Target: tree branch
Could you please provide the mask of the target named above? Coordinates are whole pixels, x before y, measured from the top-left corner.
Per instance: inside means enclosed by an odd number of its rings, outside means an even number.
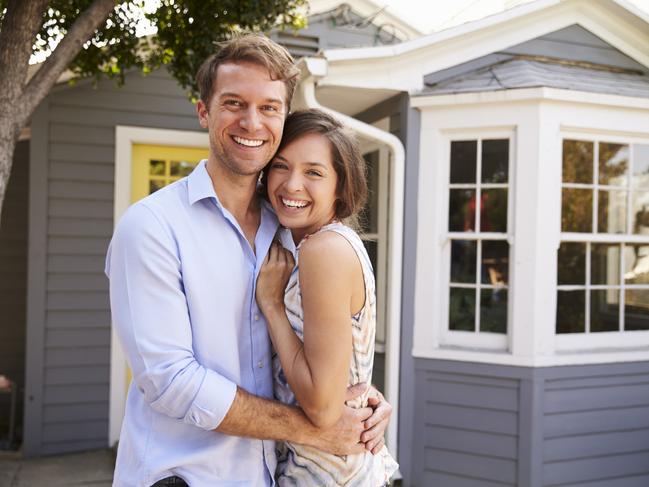
[[[47,0],[24,1],[18,0],[10,0],[8,4],[2,27],[0,31],[0,85],[2,89],[0,93],[0,105],[4,111],[3,115],[12,119],[18,108],[17,102],[22,94],[26,79],[34,39],[41,26],[44,12],[48,2]]]
[[[95,0],[74,22],[67,33],[49,57],[44,61],[39,69],[28,83],[24,91],[21,104],[24,108],[20,116],[24,117],[23,123],[29,118],[34,110],[44,98],[84,45],[90,38],[93,33],[106,19],[116,4],[116,0]]]

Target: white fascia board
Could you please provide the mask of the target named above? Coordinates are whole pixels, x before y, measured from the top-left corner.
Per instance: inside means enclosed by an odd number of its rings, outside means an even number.
[[[448,68],[478,58],[550,33],[576,23],[582,17],[573,2],[557,3],[531,16],[517,16],[509,21],[479,29],[468,30],[460,35],[449,36],[422,48],[397,52],[398,46],[392,47],[395,51],[392,56],[381,58],[368,57],[342,61],[330,58],[328,50],[323,54],[329,62],[329,72],[326,78],[319,80],[319,84],[373,88],[394,89],[402,91],[417,92],[423,88],[423,76],[429,73]]]
[[[457,26],[406,42],[394,45],[359,48],[342,48],[325,50],[324,55],[331,61],[353,61],[394,57],[429,47],[447,40],[468,35],[476,31],[489,28],[494,26],[547,8],[561,3],[561,0],[542,0],[521,5],[503,12]]]
[[[323,54],[329,62],[329,73],[324,79],[318,80],[320,84],[371,88],[394,89],[413,93],[423,88],[423,75],[457,65],[556,31],[574,24],[580,25],[645,66],[649,66],[649,24],[623,6],[609,0],[596,2],[586,2],[582,0],[572,0],[561,2],[547,0],[524,5],[494,16],[398,45],[367,48],[326,50]]]
[[[640,98],[617,95],[611,95],[553,88],[539,87],[541,88],[526,88],[483,92],[411,97],[411,105],[416,108],[435,107],[459,105],[466,105],[523,101],[542,100],[564,102],[602,106],[612,106],[643,110],[649,110],[649,98]]]

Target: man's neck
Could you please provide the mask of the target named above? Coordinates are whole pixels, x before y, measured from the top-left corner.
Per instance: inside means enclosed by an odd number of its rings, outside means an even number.
[[[261,211],[260,198],[256,191],[258,176],[254,175],[245,176],[236,174],[223,168],[222,164],[209,160],[206,167],[216,194],[222,206],[229,211],[239,224],[254,251],[254,241],[261,219]]]

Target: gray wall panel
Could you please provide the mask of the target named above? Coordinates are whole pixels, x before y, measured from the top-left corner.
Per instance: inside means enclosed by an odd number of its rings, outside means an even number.
[[[27,281],[27,248],[28,226],[29,176],[29,140],[17,143],[14,153],[12,169],[4,199],[0,225],[0,373],[16,382],[19,392],[17,418],[20,418],[23,405],[23,391],[25,384],[26,307]],[[8,431],[11,402],[11,396],[3,393],[0,397],[0,438],[5,438]]]
[[[646,401],[649,362],[540,368],[512,367],[449,361],[416,359],[415,396],[412,471],[407,485],[469,486],[514,485],[520,487],[565,486],[595,487],[646,486],[649,475],[649,405]],[[493,402],[497,393],[506,393],[507,400]],[[449,389],[449,384],[462,384],[461,388]],[[513,389],[518,395],[516,400],[509,394]]]

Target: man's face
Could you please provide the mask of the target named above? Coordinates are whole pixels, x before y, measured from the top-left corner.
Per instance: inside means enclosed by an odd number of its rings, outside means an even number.
[[[211,161],[214,157],[220,167],[236,175],[243,176],[255,175],[261,171],[275,153],[280,142],[287,108],[286,103],[286,87],[282,80],[272,80],[267,69],[260,65],[248,62],[222,64],[218,69],[212,96],[208,107],[200,100],[197,107],[200,124],[209,131]]]

